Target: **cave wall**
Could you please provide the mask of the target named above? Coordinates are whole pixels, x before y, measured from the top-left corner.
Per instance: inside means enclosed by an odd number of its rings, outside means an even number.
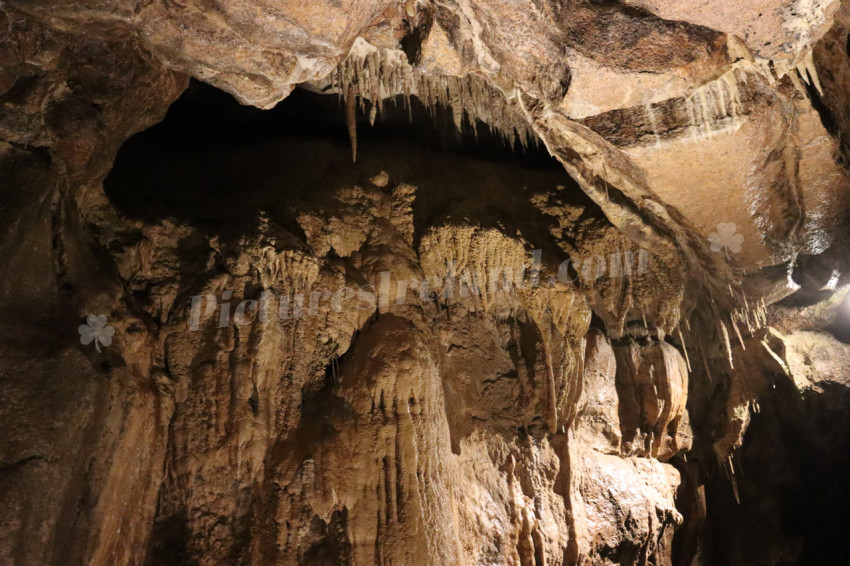
[[[764,564],[840,562],[848,553],[839,540],[847,440],[841,431],[847,399],[840,299],[846,253],[846,7],[840,2],[765,1],[739,12],[725,3],[581,2],[382,2],[221,4],[98,1],[69,6],[44,0],[0,5],[4,41],[0,51],[0,266],[0,418],[4,432],[0,457],[0,562],[11,564]],[[334,119],[357,140],[357,163],[341,140],[292,134],[210,144],[209,132],[183,137],[153,129],[128,141],[121,152],[139,151],[124,169],[116,155],[127,138],[162,121],[193,76],[255,106],[269,109],[297,87],[341,97]],[[390,98],[396,107],[438,108],[464,144],[490,134],[521,155],[547,151],[567,172],[431,151],[362,133],[369,122],[393,117]],[[89,315],[104,315],[114,333],[80,341],[103,323]],[[741,239],[718,240],[721,223],[733,225]]]

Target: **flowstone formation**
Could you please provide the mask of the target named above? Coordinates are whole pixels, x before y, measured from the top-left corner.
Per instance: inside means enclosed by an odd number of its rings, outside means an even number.
[[[850,560],[847,474],[850,469],[850,300],[847,295],[850,114],[850,4],[838,0],[680,1],[622,0],[405,0],[214,2],[5,0],[0,7],[0,397],[0,565],[588,565],[841,564]]]

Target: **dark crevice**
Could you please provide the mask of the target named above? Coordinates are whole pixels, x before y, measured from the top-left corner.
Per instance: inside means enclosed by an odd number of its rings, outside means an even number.
[[[196,562],[189,560],[189,541],[191,534],[188,517],[185,511],[181,511],[169,516],[159,519],[154,523],[153,530],[151,535],[147,566],[190,566]]]
[[[825,330],[831,333],[834,338],[845,344],[850,344],[850,292],[844,298],[836,310],[834,318]]]
[[[433,23],[433,19],[427,8],[422,8],[417,16],[417,23],[405,22],[407,32],[400,42],[402,48],[410,65],[417,65],[419,62],[422,44],[428,36]]]
[[[840,128],[833,114],[823,100],[820,94],[812,81],[807,81],[801,75],[802,84],[804,84],[813,108],[819,115],[821,123],[830,135],[834,137],[838,137],[840,133]]]
[[[349,153],[349,143],[341,98],[298,89],[270,111],[240,105],[229,95],[202,83],[194,82],[182,97],[173,104],[163,122],[129,139],[120,149],[112,170],[103,183],[107,194],[126,216],[156,223],[168,217],[218,232],[225,227],[254,222],[260,210],[268,212],[281,227],[303,240],[303,232],[295,219],[297,199],[315,192],[325,179],[363,173],[368,165],[390,160],[394,148],[423,156],[509,164],[530,172],[556,172],[564,175],[564,184],[575,185],[557,161],[541,146],[523,147],[506,145],[500,135],[479,122],[475,136],[469,123],[459,133],[454,127],[451,110],[440,106],[428,109],[413,97],[409,109],[401,97],[385,101],[373,127],[369,123],[369,102],[365,106],[366,112],[357,111],[359,156],[358,163],[352,164],[349,157],[339,159],[341,153]]]
[[[729,479],[718,473],[706,485],[708,517],[703,559],[705,564],[798,564],[802,565],[847,564],[850,557],[850,543],[844,534],[850,526],[850,493],[846,480],[850,471],[850,419],[846,410],[850,392],[844,384],[828,383],[821,391],[809,390],[802,393],[790,379],[777,376],[774,388],[759,399],[760,411],[753,414],[742,445],[735,455],[736,475],[740,501],[735,501]],[[773,556],[770,562],[762,561],[765,556]]]
[[[10,472],[20,468],[32,462],[37,461],[45,461],[46,459],[43,455],[37,454],[35,455],[31,455],[9,463],[4,463],[0,464],[0,473]]]

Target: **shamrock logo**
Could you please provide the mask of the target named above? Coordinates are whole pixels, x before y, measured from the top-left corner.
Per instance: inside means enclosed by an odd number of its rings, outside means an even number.
[[[744,236],[737,233],[737,225],[734,223],[719,223],[716,228],[716,232],[713,232],[707,237],[711,244],[711,251],[716,253],[723,250],[727,259],[730,259],[729,252],[736,254],[741,252]]]
[[[88,345],[94,341],[97,352],[101,353],[100,345],[110,346],[115,330],[112,326],[107,325],[107,317],[104,315],[88,315],[86,319],[86,324],[80,325],[78,331],[81,337],[80,340],[83,345]]]

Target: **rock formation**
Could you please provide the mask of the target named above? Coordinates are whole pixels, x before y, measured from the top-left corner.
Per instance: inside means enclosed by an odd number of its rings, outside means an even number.
[[[322,0],[230,1],[4,0],[0,10],[0,565],[663,565],[840,564],[849,561],[850,323],[848,240],[850,129],[850,3],[839,0],[759,0],[743,6],[728,0]]]

